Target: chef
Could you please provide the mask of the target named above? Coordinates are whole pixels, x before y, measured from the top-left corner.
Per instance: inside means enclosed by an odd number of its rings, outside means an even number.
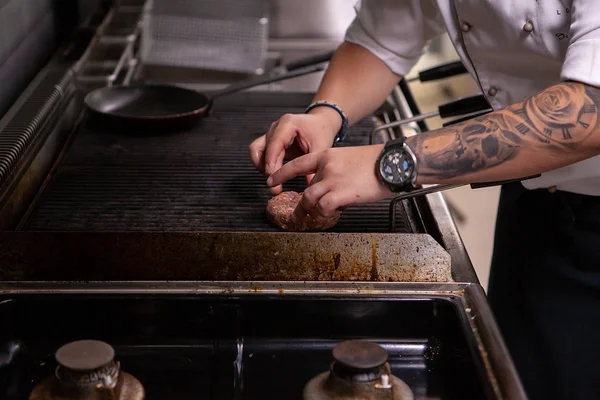
[[[250,145],[250,156],[255,166],[268,177],[267,184],[274,194],[281,193],[281,184],[295,176],[306,176],[309,183],[293,218],[300,221],[306,214],[328,216],[349,205],[378,201],[425,184],[466,183],[539,177],[505,185],[501,192],[489,289],[489,302],[530,399],[600,399],[600,0],[363,0],[356,5],[357,15],[347,31],[345,40],[333,57],[313,102],[303,114],[286,114],[272,124],[268,132]],[[459,124],[378,145],[332,148],[334,143],[343,139],[348,128],[380,106],[401,77],[415,65],[428,41],[446,30],[462,60],[495,111]],[[284,157],[294,159],[283,165]]]

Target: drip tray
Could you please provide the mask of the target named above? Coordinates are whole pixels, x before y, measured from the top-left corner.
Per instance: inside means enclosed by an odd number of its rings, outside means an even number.
[[[38,294],[5,294],[0,300],[0,399],[25,400],[35,384],[52,375],[56,365],[53,354],[62,345],[70,341],[85,339],[103,340],[115,348],[122,370],[135,376],[144,385],[148,399],[301,399],[302,388],[312,377],[327,370],[332,359],[331,350],[339,342],[349,339],[367,339],[382,345],[388,352],[392,373],[410,385],[417,399],[464,398],[491,398],[487,376],[459,295],[410,296],[391,299],[373,298],[368,300],[333,298],[315,300],[305,297],[281,296],[276,299],[253,295],[230,297],[224,296],[180,295]]]
[[[0,269],[0,281],[33,280],[61,281],[186,280],[249,281],[367,281],[412,282],[452,282],[450,256],[431,236],[424,234],[384,234],[257,232],[198,233],[150,232],[109,233],[71,232],[0,232],[0,264],[9,267]]]

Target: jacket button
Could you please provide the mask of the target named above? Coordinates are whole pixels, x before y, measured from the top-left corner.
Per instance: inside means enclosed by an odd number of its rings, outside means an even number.
[[[494,96],[497,94],[498,90],[497,88],[493,87],[492,87],[488,89],[488,95],[493,97]]]
[[[531,33],[534,29],[533,23],[531,21],[527,21],[523,27],[523,30],[526,32]]]
[[[467,32],[469,32],[471,28],[471,25],[467,22],[463,22],[461,25],[461,30],[466,33]]]

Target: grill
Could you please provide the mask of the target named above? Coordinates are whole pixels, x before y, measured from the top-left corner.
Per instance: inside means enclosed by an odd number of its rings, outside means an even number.
[[[83,124],[43,192],[21,225],[21,230],[40,231],[276,231],[265,216],[266,203],[272,197],[261,174],[257,172],[249,160],[247,148],[251,141],[266,131],[270,123],[286,112],[300,112],[304,110],[272,107],[224,106],[216,110],[195,129],[168,135],[126,134],[91,129],[92,123]],[[351,207],[346,211],[332,232],[386,232],[388,228],[388,201]],[[366,120],[353,127],[344,146],[367,144],[373,122]],[[396,220],[397,232],[414,232],[404,206],[399,206]],[[284,190],[302,191],[305,186],[304,178],[298,178],[284,186]]]

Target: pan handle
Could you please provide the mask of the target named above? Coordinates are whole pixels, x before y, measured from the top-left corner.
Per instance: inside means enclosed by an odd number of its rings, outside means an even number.
[[[212,94],[211,100],[221,96],[230,94],[258,86],[298,77],[325,70],[325,65],[319,65],[304,69],[296,70],[282,74],[271,76],[260,77],[236,82]]]
[[[422,82],[426,82],[451,77],[469,72],[461,61],[455,61],[435,67],[419,72],[418,77],[414,80],[418,80]]]
[[[542,174],[538,174],[530,176],[514,179],[510,179],[501,181],[483,182],[467,184],[462,183],[454,184],[443,184],[433,185],[423,188],[421,188],[395,196],[393,200],[400,199],[405,199],[425,195],[469,185],[473,189],[477,189],[503,185],[511,183],[519,182],[539,177]]]
[[[482,111],[462,117],[446,122],[443,123],[442,126],[445,127],[462,122],[487,114],[494,110],[488,109],[483,111]]]
[[[418,189],[400,194],[391,199],[389,209],[389,220],[390,224],[389,226],[390,232],[395,232],[396,226],[396,206],[398,202],[408,199],[416,197],[435,193],[469,185],[470,185],[471,189],[476,189],[502,185],[510,183],[522,181],[539,177],[541,174],[530,176],[517,179],[513,179],[501,181],[485,182],[466,184],[459,183],[455,184],[442,184],[432,185],[428,187]]]
[[[541,174],[537,174],[535,175],[534,175],[517,179],[512,179],[500,181],[483,182],[475,183],[470,184],[471,188],[474,189],[485,188],[489,187],[505,185],[506,184],[518,182],[531,179],[537,178],[541,176]]]
[[[491,107],[484,95],[480,94],[461,98],[457,100],[441,105],[438,108],[440,118],[446,118],[460,115],[469,114],[480,111],[490,109]]]
[[[313,56],[294,61],[285,65],[284,68],[285,70],[290,71],[296,70],[313,65],[330,61],[335,51],[330,51],[322,53]]]

